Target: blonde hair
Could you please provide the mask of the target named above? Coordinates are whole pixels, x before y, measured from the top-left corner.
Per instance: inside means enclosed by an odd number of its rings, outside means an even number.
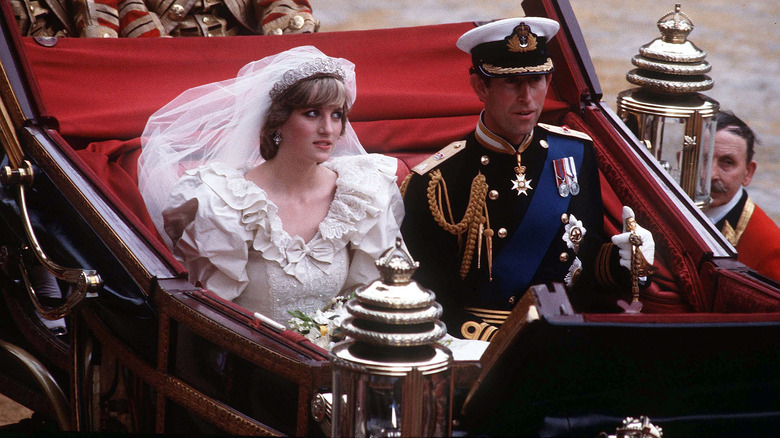
[[[341,78],[332,74],[324,74],[309,77],[298,82],[290,87],[283,93],[273,100],[260,133],[260,152],[262,157],[267,160],[273,159],[278,151],[278,147],[273,140],[274,134],[289,118],[295,109],[310,107],[341,106],[343,115],[341,121],[342,125],[341,136],[346,131],[347,115],[350,109],[350,98],[346,86]]]

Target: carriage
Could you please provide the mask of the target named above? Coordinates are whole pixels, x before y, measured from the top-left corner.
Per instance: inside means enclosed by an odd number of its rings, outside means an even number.
[[[349,118],[367,150],[397,157],[399,182],[422,159],[473,129],[481,107],[465,79],[469,61],[453,44],[474,22],[403,28],[277,36],[159,39],[56,39],[20,37],[8,2],[3,0],[0,85],[3,171],[0,213],[0,288],[3,298],[0,313],[0,392],[39,413],[60,430],[291,435],[328,434],[321,415],[313,415],[312,401],[330,390],[332,370],[327,352],[296,332],[273,326],[246,310],[188,282],[186,273],[156,233],[137,188],[136,168],[141,133],[148,116],[187,88],[232,77],[247,62],[300,45],[314,45],[328,55],[346,58],[357,64],[358,99]],[[620,205],[632,204],[638,220],[656,236],[656,273],[652,287],[642,291],[643,313],[573,313],[560,287],[535,286],[535,319],[517,310],[480,360],[456,361],[453,370],[452,433],[486,430],[492,425],[533,434],[593,436],[615,428],[625,416],[648,415],[670,435],[759,433],[780,428],[780,348],[780,294],[777,283],[738,263],[733,249],[601,97],[600,86],[572,8],[566,0],[525,0],[525,14],[553,18],[561,23],[561,31],[549,46],[556,68],[540,121],[581,130],[594,139],[605,207],[605,233],[612,234],[620,227]],[[31,272],[42,267],[55,276],[65,298],[38,295]],[[51,334],[38,316],[67,319],[67,336]]]

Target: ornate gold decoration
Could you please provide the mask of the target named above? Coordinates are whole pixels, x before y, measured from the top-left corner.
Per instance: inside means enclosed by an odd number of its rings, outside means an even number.
[[[656,269],[647,261],[640,248],[643,243],[642,239],[636,232],[637,223],[634,218],[626,218],[626,228],[631,234],[629,241],[632,245],[632,270],[636,269],[638,276],[645,276],[653,274]]]
[[[474,307],[465,307],[464,310],[470,314],[489,324],[500,326],[505,322],[511,313],[511,310],[503,310]],[[516,298],[511,297],[509,301],[511,305]]]
[[[459,245],[463,246],[462,235],[466,234],[466,239],[460,271],[460,276],[463,280],[469,272],[478,238],[481,250],[482,237],[486,239],[489,275],[492,280],[492,238],[493,232],[490,226],[486,204],[486,197],[488,186],[484,175],[480,173],[473,179],[466,210],[461,221],[455,224],[451,208],[446,184],[439,169],[429,172],[430,180],[428,185],[427,194],[429,208],[436,223],[447,232],[457,236]],[[447,210],[447,220],[444,210],[445,205]]]
[[[465,149],[466,142],[464,139],[459,141],[453,142],[448,145],[419,163],[410,170],[420,175],[424,175]]]
[[[419,266],[419,262],[413,260],[411,255],[403,246],[401,237],[397,237],[394,247],[387,250],[374,262],[379,272],[382,282],[387,285],[401,285],[408,284],[412,281],[411,278],[413,274]]]
[[[487,73],[500,75],[507,74],[534,73],[545,73],[551,71],[553,67],[552,59],[548,58],[543,65],[524,67],[498,67],[494,65],[485,63],[481,66]]]
[[[510,52],[519,53],[527,52],[536,50],[537,46],[537,39],[535,35],[531,33],[530,27],[526,23],[521,23],[515,27],[512,34],[507,40],[507,47]]]
[[[736,247],[755,209],[755,205],[750,198],[748,198],[738,220],[736,228],[733,228],[727,220],[723,227],[722,232],[728,241],[735,247]]]
[[[413,174],[411,171],[410,173],[406,175],[399,188],[402,198],[404,198]]]
[[[479,323],[475,321],[468,321],[461,326],[461,334],[465,339],[474,340],[490,341],[498,330],[498,328],[486,323]]]
[[[661,37],[641,46],[639,50],[639,54],[634,56],[631,61],[637,68],[630,71],[626,77],[627,81],[655,93],[668,94],[688,94],[711,89],[714,84],[713,80],[705,74],[711,70],[711,65],[705,59],[707,53],[687,39],[694,27],[692,20],[685,13],[681,12],[679,3],[673,11],[668,13],[659,19],[657,24]]]
[[[639,277],[646,276],[655,272],[655,268],[647,262],[640,248],[643,243],[643,239],[635,232],[638,226],[634,217],[628,217],[625,221],[625,227],[626,231],[630,232],[629,241],[631,245],[631,272],[632,302],[623,307],[626,313],[640,313],[642,309],[642,304],[639,300]]]

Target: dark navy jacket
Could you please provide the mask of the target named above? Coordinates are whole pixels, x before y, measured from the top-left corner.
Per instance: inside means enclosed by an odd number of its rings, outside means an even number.
[[[562,237],[565,232],[565,224],[560,215],[556,216],[557,222],[549,225],[557,230],[545,252],[530,284],[521,286],[517,294],[499,299],[486,296],[482,290],[488,275],[486,249],[483,244],[478,268],[476,250],[470,270],[465,279],[460,278],[459,273],[463,252],[458,237],[444,230],[435,222],[428,206],[427,191],[431,169],[427,168],[411,176],[405,191],[406,216],[401,230],[411,255],[421,264],[413,278],[421,285],[434,291],[444,310],[443,319],[452,335],[460,337],[462,324],[467,321],[483,321],[466,310],[470,308],[493,309],[505,314],[517,303],[529,285],[564,281],[576,257],[583,263],[581,273],[570,294],[575,305],[579,298],[577,291],[595,285],[596,262],[603,243],[608,242],[603,236],[603,210],[596,157],[590,141],[582,140],[582,162],[578,174],[580,193],[570,198],[566,214],[582,221],[586,233],[577,253],[566,244]],[[517,231],[534,196],[559,196],[556,185],[537,185],[549,150],[543,146],[551,136],[561,135],[536,126],[531,144],[521,154],[522,164],[532,187],[527,196],[511,189],[517,163],[515,155],[488,149],[478,142],[474,132],[465,137],[466,147],[434,167],[441,172],[446,185],[453,216],[456,222],[463,217],[474,177],[480,172],[485,176],[489,191],[495,191],[486,201],[490,224],[495,233],[492,240],[494,260]],[[610,250],[601,263],[610,269],[617,264],[616,251]],[[499,232],[502,228],[506,230],[506,236],[501,238]]]

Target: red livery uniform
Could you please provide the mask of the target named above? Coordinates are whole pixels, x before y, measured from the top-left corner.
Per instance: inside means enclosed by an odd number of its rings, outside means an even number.
[[[730,210],[716,225],[737,250],[738,254],[738,260],[756,271],[776,281],[780,281],[780,229],[771,218],[767,216],[765,212],[752,202],[747,193],[743,190],[740,200],[735,207]]]

